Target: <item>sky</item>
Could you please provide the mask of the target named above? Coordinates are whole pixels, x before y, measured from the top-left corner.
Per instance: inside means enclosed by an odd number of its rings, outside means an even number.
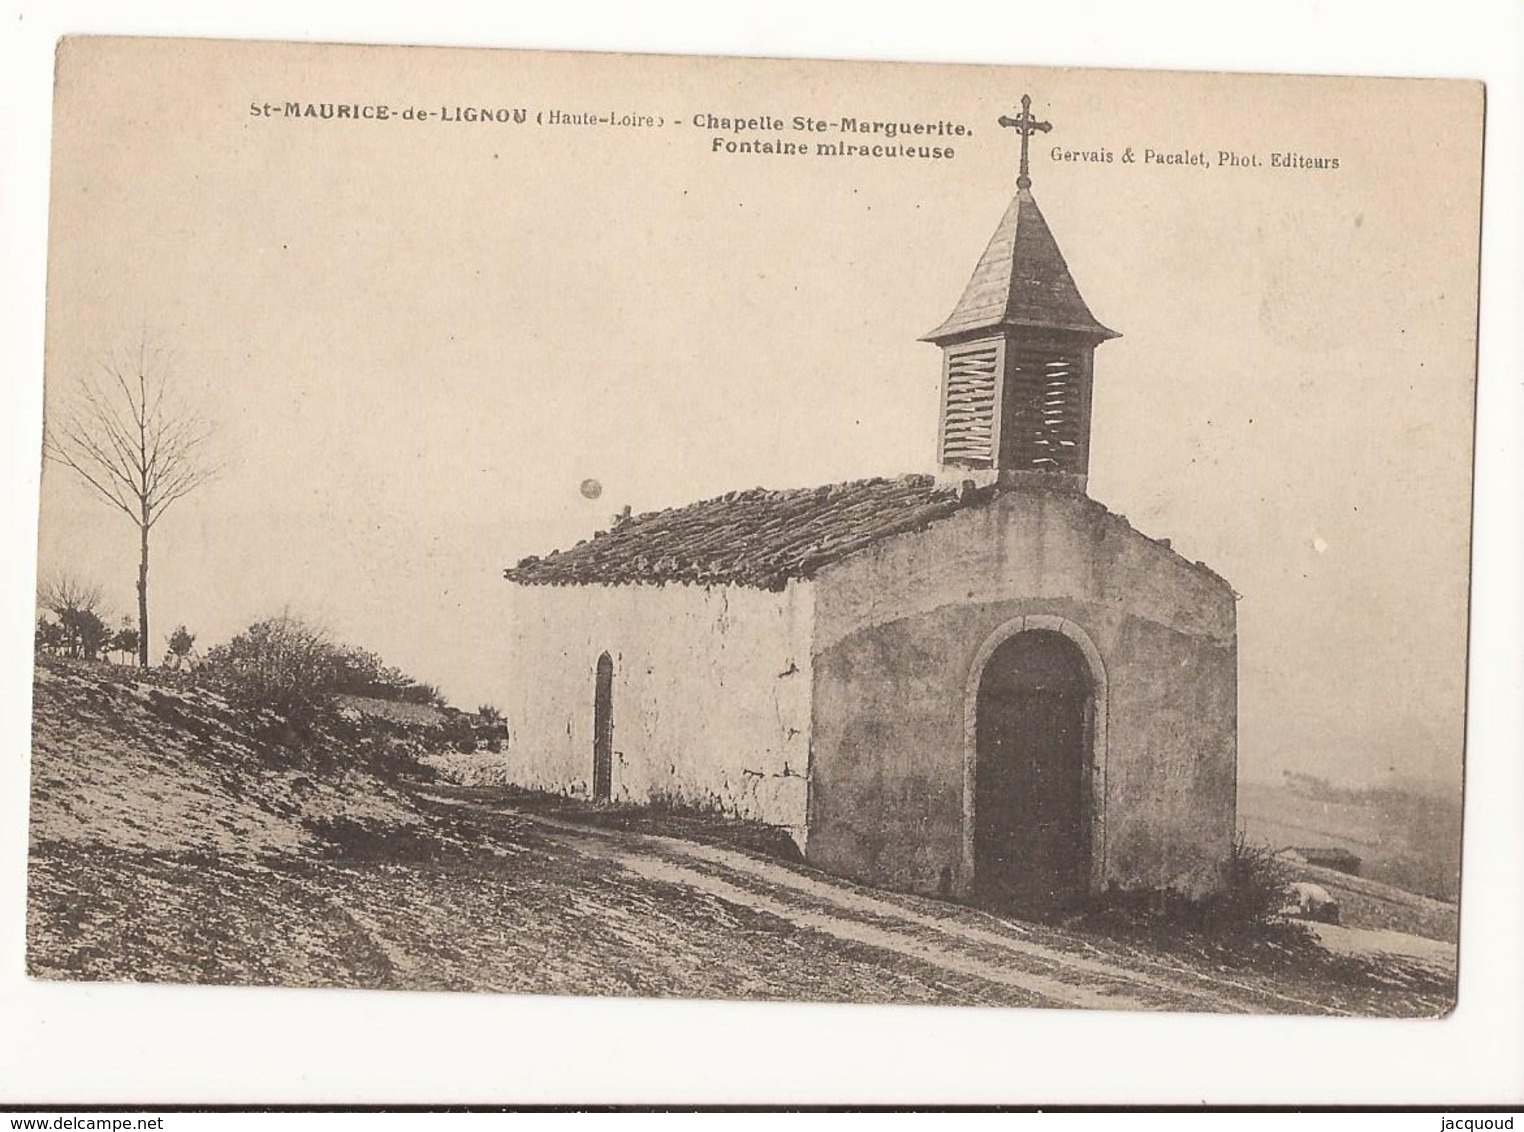
[[[753,486],[796,486],[933,468],[940,354],[917,338],[946,317],[1013,192],[1018,140],[993,124],[1028,91],[1054,131],[1033,142],[1033,190],[1091,310],[1124,336],[1097,351],[1090,495],[1227,577],[1239,594],[1240,762],[1246,778],[1297,770],[1351,783],[1418,778],[1458,786],[1462,738],[1476,300],[1480,90],[1475,84],[858,64],[77,41],[63,48],[55,112],[46,341],[47,399],[56,406],[109,353],[147,338],[171,354],[174,389],[215,423],[221,476],[171,509],[154,533],[150,617],[156,642],[182,621],[210,646],[254,620],[289,610],[387,658],[468,708],[503,698],[507,608],[503,566],[587,536],[626,503],[638,512]],[[715,153],[702,114],[961,122],[951,161],[801,158]],[[116,613],[133,610],[137,531],[59,466],[43,476],[38,567],[98,579]],[[287,101],[653,115],[660,127],[292,120],[252,116],[249,104]],[[1269,168],[1271,153],[1338,156],[1338,170]],[[1207,154],[1210,166],[1145,163],[1147,151]],[[1220,150],[1261,155],[1260,168],[1215,166]],[[1054,161],[1052,149],[1110,152],[1112,161]]]

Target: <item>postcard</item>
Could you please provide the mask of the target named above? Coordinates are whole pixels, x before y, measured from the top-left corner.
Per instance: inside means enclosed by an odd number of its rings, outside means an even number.
[[[1441,1017],[1456,1001],[1483,105],[1477,82],[82,37],[60,43],[55,96],[29,834],[27,971],[40,979],[1119,1010]]]

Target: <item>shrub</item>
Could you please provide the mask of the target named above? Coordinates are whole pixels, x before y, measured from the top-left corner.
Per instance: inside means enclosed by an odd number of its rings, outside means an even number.
[[[55,655],[61,655],[68,647],[67,635],[62,625],[43,616],[39,617],[34,635],[34,647],[37,651]]]
[[[379,655],[361,648],[344,647],[335,649],[337,669],[335,688],[337,692],[400,702],[439,706],[444,706],[444,699],[434,686],[420,683],[396,667],[385,664]]]
[[[406,737],[384,732],[360,731],[344,740],[342,746],[347,757],[381,778],[393,782],[405,779],[420,781],[432,781],[438,776],[433,768],[420,762],[416,742]]]
[[[214,646],[206,655],[202,672],[237,705],[249,709],[269,709],[293,722],[308,722],[330,704],[338,682],[340,651],[323,633],[292,617],[284,615],[252,625],[224,645]]]
[[[1293,878],[1289,866],[1268,847],[1250,844],[1240,832],[1233,840],[1230,856],[1225,863],[1223,890],[1201,899],[1173,889],[1113,887],[1093,901],[1085,916],[1094,927],[1210,936],[1225,944],[1254,945],[1256,941],[1274,940],[1293,945],[1304,938],[1306,933],[1300,925],[1290,923],[1279,915],[1287,900],[1287,887]]]
[[[38,607],[49,610],[58,621],[55,628],[40,636],[49,635],[53,651],[92,661],[111,640],[111,632],[102,616],[101,587],[81,580],[69,573],[59,573],[44,582],[37,594]]]
[[[83,582],[66,573],[57,575],[42,584],[37,599],[39,607],[49,610],[55,615],[57,628],[39,631],[37,639],[39,644],[56,652],[92,660],[111,643],[112,634],[104,619],[100,586]]]
[[[427,683],[413,683],[402,689],[396,698],[406,702],[427,706],[445,708],[449,706],[446,698],[435,685]]]
[[[179,667],[190,655],[194,648],[195,634],[191,633],[185,625],[181,623],[167,638],[168,655],[174,667]]]
[[[100,615],[93,610],[75,610],[62,613],[60,621],[75,654],[93,661],[110,642],[112,633]]]
[[[1286,904],[1286,889],[1293,879],[1291,868],[1268,846],[1250,844],[1241,830],[1235,837],[1227,868],[1227,883],[1211,912],[1216,926],[1229,930],[1253,931],[1266,928],[1279,921],[1278,913]]]
[[[441,727],[442,738],[450,747],[463,753],[473,753],[477,748],[476,730],[471,717],[462,713],[451,713],[445,720]]]

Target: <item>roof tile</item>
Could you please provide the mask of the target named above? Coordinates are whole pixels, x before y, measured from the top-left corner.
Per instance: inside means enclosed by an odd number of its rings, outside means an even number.
[[[931,475],[908,475],[893,479],[877,478],[802,489],[738,491],[678,508],[637,515],[567,550],[524,559],[504,573],[509,580],[526,585],[653,583],[732,584],[781,591],[790,578],[804,577],[885,537],[920,529],[967,506],[993,498],[990,491],[961,492],[956,486],[939,486]]]

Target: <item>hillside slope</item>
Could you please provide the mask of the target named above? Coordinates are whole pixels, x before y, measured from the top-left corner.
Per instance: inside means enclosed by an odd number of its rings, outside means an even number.
[[[302,750],[254,734],[249,721],[213,693],[195,688],[178,689],[138,678],[134,670],[52,661],[38,666],[34,682],[31,841],[139,851],[168,851],[248,858],[309,848],[322,839],[319,830],[339,819],[397,827],[416,826],[422,821],[405,795],[338,749],[341,738],[327,734]]]
[[[1250,954],[1128,929],[1120,934],[1024,922],[933,901],[871,891],[747,851],[632,829],[588,830],[552,813],[528,814],[511,799],[431,782],[415,757],[427,744],[397,723],[343,711],[306,736],[293,736],[273,717],[249,718],[204,689],[163,686],[127,670],[45,661],[36,673],[27,947],[28,972],[42,978],[1029,1006],[1432,1015],[1448,1009],[1454,989],[1453,954],[1342,956],[1285,937]]]
[[[289,743],[274,719],[250,720],[204,689],[171,687],[127,669],[46,660],[35,675],[27,940],[28,971],[33,977],[102,980],[868,1001],[1040,1004],[1047,1000],[1017,984],[1000,985],[902,958],[893,964],[872,949],[679,885],[634,875],[617,863],[565,847],[529,821],[498,816],[487,834],[446,807],[421,803],[394,773],[418,743],[369,717]]]

